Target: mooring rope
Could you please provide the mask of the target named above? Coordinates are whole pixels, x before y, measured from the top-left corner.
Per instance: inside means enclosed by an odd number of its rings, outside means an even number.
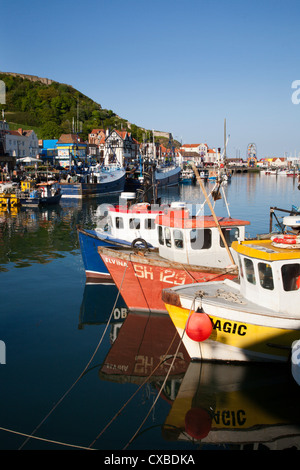
[[[174,341],[177,336],[177,331],[176,331],[172,340],[169,345],[167,350],[161,360],[148,376],[146,377],[142,383],[137,389],[125,403],[113,417],[109,422],[101,431],[90,445],[89,447],[90,447],[95,444],[95,443],[108,428],[122,412],[144,385],[148,382],[151,377],[162,364],[165,360],[168,353]]]
[[[113,307],[102,336],[99,341],[90,359],[85,367],[81,373],[65,393],[52,408],[49,412],[24,442],[19,448],[18,450],[21,450],[35,433],[53,412],[65,398],[83,376],[94,358],[102,342],[107,330],[114,312],[120,293],[121,289],[125,277],[126,269],[127,271],[128,261],[127,263],[124,272],[122,281]]]
[[[194,306],[196,298],[198,295],[198,291],[194,296],[185,326],[179,342],[168,371],[161,387],[159,391],[158,392],[157,396],[141,424],[135,433],[122,450],[126,450],[130,444],[131,444],[138,434],[140,430],[148,418],[160,396],[161,393],[165,386],[167,380],[172,369],[181,345],[183,340],[183,337],[185,333],[187,323]]]
[[[2,427],[0,427],[0,430],[3,431],[7,432],[32,439],[38,440],[49,443],[75,448],[85,450],[96,450],[98,449],[87,448],[87,447],[71,444],[59,441],[53,440],[48,439],[35,436],[24,433],[19,432],[14,430]]]

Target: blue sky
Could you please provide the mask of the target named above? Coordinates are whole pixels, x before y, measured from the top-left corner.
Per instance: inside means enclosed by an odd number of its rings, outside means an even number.
[[[300,104],[292,104],[292,82],[300,79],[300,30],[299,26],[300,0],[262,0],[258,1],[224,0],[88,0],[54,0],[47,2],[39,0],[5,2],[1,0],[1,34],[0,71],[38,75],[70,84],[97,102],[133,123],[146,128],[170,132],[185,144],[205,142],[211,147],[224,147],[223,128],[225,117],[229,134],[228,155],[246,157],[248,143],[256,143],[258,157],[300,153]]]

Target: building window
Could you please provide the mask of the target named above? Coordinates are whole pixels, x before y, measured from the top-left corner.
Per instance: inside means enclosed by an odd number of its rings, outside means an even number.
[[[289,264],[283,265],[281,269],[283,286],[285,291],[289,291],[298,290],[300,286],[300,264],[296,263],[292,263],[294,264]]]
[[[251,259],[246,258],[244,259],[245,271],[245,275],[248,282],[255,285],[256,283],[254,268],[254,267],[253,263]]]
[[[273,276],[271,265],[269,264],[264,263],[260,262],[259,264],[258,262],[258,272],[260,284],[264,289],[272,290],[274,289]]]
[[[194,250],[207,249],[211,248],[211,230],[209,229],[192,229],[190,233],[190,238],[191,248]]]

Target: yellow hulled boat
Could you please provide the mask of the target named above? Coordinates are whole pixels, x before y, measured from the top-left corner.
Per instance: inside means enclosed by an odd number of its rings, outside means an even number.
[[[293,342],[300,338],[300,249],[288,239],[287,243],[282,239],[280,244],[277,240],[249,240],[241,242],[233,242],[232,248],[237,254],[239,273],[239,281],[228,280],[180,286],[164,290],[162,296],[167,310],[192,360],[225,361],[285,362],[289,360]]]

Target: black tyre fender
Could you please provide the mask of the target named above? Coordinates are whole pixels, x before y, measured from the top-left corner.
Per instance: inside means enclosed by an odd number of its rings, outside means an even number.
[[[144,251],[148,251],[149,249],[147,242],[143,239],[141,238],[137,238],[132,241],[131,246],[132,249],[138,249]]]

